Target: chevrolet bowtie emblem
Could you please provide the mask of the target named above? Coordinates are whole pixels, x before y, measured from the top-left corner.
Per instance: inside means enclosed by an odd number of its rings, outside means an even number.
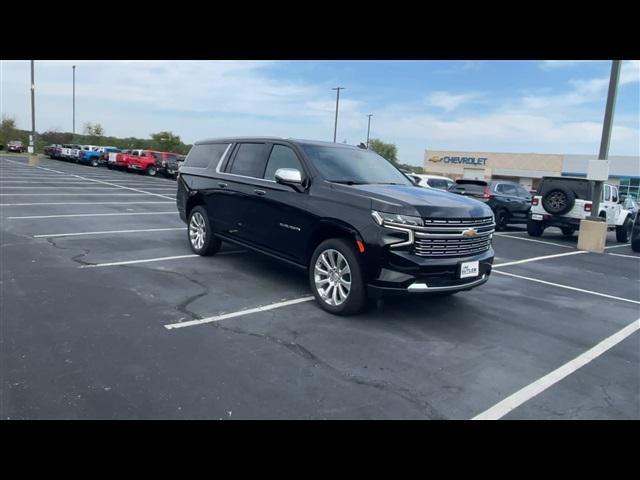
[[[465,237],[474,237],[477,235],[477,231],[473,228],[469,228],[471,229],[464,230],[461,234]]]

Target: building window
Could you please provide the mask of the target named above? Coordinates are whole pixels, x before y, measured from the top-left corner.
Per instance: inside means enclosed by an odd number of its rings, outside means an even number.
[[[640,199],[640,178],[621,178],[620,181],[619,191],[621,196],[632,197],[637,200]]]

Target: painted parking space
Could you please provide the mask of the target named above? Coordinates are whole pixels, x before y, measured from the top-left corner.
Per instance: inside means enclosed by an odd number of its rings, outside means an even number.
[[[113,196],[35,196],[28,201],[73,201],[76,205],[0,207],[2,242],[3,331],[11,340],[2,352],[6,384],[3,415],[13,418],[381,418],[470,419],[568,363],[637,319],[639,304],[609,297],[640,300],[632,288],[638,285],[637,254],[610,239],[606,255],[578,253],[574,242],[546,232],[542,243],[525,241],[527,234],[517,227],[494,237],[495,264],[525,262],[499,267],[484,286],[446,298],[391,298],[372,303],[366,313],[355,317],[332,317],[310,301],[307,274],[232,245],[223,244],[222,256],[194,257],[187,243],[184,223],[175,215],[70,217],[6,220],[10,216],[45,216],[54,214],[151,212],[174,206],[138,204],[132,202],[156,200],[151,193],[113,191]],[[636,333],[513,410],[505,418],[637,418],[638,385],[630,377],[638,364]],[[138,175],[42,160],[40,166],[118,184]],[[574,290],[499,274],[498,270],[567,286]],[[218,320],[169,330],[165,326],[213,318]],[[18,165],[10,172],[0,170],[0,181],[4,175],[34,171]],[[28,199],[16,195],[0,197],[0,203]]]

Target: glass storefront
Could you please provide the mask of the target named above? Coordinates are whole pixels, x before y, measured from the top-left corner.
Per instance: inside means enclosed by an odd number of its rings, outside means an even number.
[[[640,178],[620,178],[620,182],[619,189],[621,195],[626,196],[630,196],[637,200],[640,200]]]

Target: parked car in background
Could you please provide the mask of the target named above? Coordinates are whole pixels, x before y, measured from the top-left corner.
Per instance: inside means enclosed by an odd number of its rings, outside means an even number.
[[[162,159],[162,152],[159,152],[151,150],[140,150],[137,155],[131,155],[128,159],[127,168],[133,170],[147,174],[154,177],[158,172],[159,165],[161,165]]]
[[[7,151],[12,152],[23,153],[27,150],[26,149],[21,141],[10,141],[7,146]]]
[[[46,146],[43,151],[45,155],[50,157],[51,158],[55,158],[56,152],[61,146],[57,144],[53,144]]]
[[[640,210],[638,203],[633,197],[628,196],[623,199],[623,208],[627,209],[628,210],[634,215]]]
[[[78,160],[80,164],[81,163],[89,164],[95,167],[97,167],[107,161],[105,158],[105,153],[109,153],[111,151],[117,152],[121,151],[115,147],[94,147],[90,149],[83,148],[80,152]]]
[[[460,179],[449,189],[450,192],[469,196],[486,203],[492,210],[494,214],[496,226],[496,230],[501,230],[510,224],[526,224],[528,220],[528,215],[531,208],[531,196],[529,192],[519,184],[515,182],[500,180],[482,180]]]
[[[422,174],[410,174],[417,179],[417,185],[429,188],[434,188],[442,190],[448,190],[455,182],[451,179],[447,177],[434,175]]]
[[[177,177],[179,167],[178,154],[170,152],[155,152],[154,155],[156,159],[156,164],[157,172],[168,178],[173,178]]]
[[[571,236],[579,229],[581,220],[591,216],[593,202],[595,181],[580,177],[542,177],[537,193],[533,198],[530,216],[527,226],[527,230],[530,236],[540,237],[546,228],[551,226],[560,228],[564,235]],[[622,206],[617,186],[604,183],[598,216],[606,219],[608,230],[615,230],[617,242],[628,242],[633,228],[633,214]]]
[[[640,212],[636,213],[631,236],[631,246],[632,250],[636,252],[640,252]]]
[[[187,225],[187,240],[195,254],[205,256],[217,253],[223,240],[241,245],[306,270],[310,287],[320,307],[333,314],[344,315],[357,313],[365,309],[367,298],[389,295],[449,294],[472,289],[488,281],[494,256],[491,242],[494,226],[492,210],[481,202],[435,189],[416,188],[401,171],[373,151],[343,144],[263,137],[218,139],[196,142],[179,172],[177,206],[181,218]]]
[[[112,162],[112,158],[110,155],[108,166],[110,168],[123,169],[127,169],[131,160],[139,156],[145,150],[137,149],[132,149],[128,150],[124,150],[120,153],[117,153],[115,157]]]

